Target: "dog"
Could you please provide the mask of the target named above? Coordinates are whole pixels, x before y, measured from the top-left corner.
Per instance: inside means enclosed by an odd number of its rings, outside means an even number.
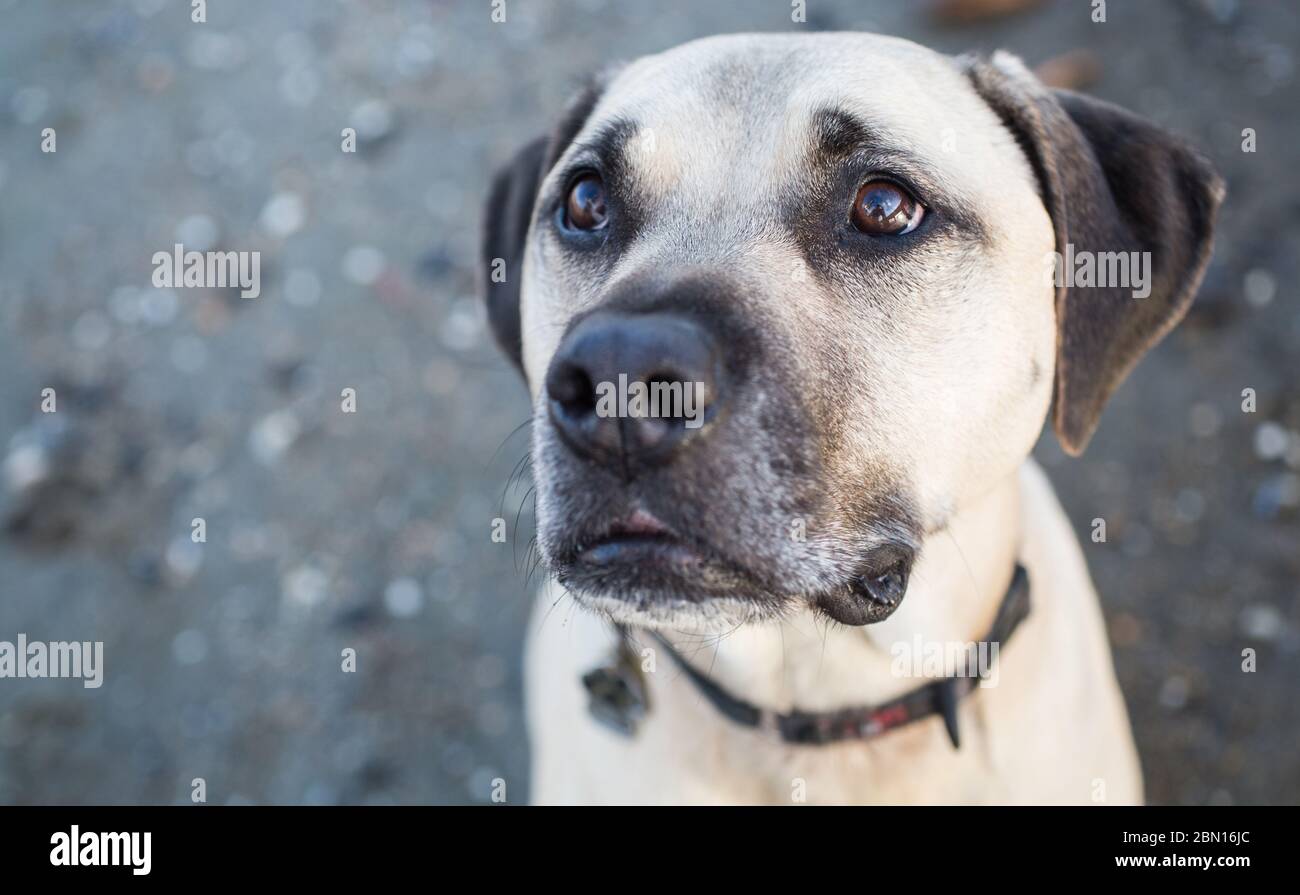
[[[1014,55],[948,57],[904,40],[862,33],[707,37],[599,74],[569,103],[555,129],[529,143],[495,176],[484,212],[483,261],[488,325],[530,387],[538,549],[555,584],[538,594],[524,660],[535,803],[1141,803],[1141,774],[1096,595],[1071,525],[1030,453],[1048,416],[1066,453],[1082,453],[1113,390],[1188,309],[1208,262],[1223,183],[1207,160],[1183,141],[1110,103],[1044,87]],[[597,390],[621,382],[695,387],[700,411],[693,427],[672,416],[599,413]],[[958,656],[997,654],[991,667],[917,669],[915,655],[955,644]],[[1116,258],[1149,259],[1143,283],[1124,283]],[[1062,271],[1062,260],[1093,257],[1097,269]]]

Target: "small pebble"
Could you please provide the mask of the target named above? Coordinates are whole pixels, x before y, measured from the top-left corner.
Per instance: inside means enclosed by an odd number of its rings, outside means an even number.
[[[1270,461],[1281,459],[1286,455],[1289,444],[1289,436],[1287,430],[1277,423],[1272,421],[1265,421],[1257,426],[1254,433],[1254,451],[1261,460]]]
[[[353,109],[348,117],[351,126],[355,128],[359,141],[373,143],[386,137],[392,132],[394,125],[394,114],[391,106],[382,100],[370,99],[359,104]]]
[[[1243,635],[1252,639],[1270,642],[1278,640],[1282,634],[1285,624],[1282,614],[1273,606],[1268,604],[1252,604],[1242,609],[1239,618],[1239,627]]]
[[[260,226],[271,237],[283,239],[297,232],[303,225],[306,215],[304,201],[299,195],[289,192],[284,192],[273,195],[260,212]]]
[[[1192,406],[1190,413],[1190,425],[1193,435],[1199,438],[1209,438],[1217,434],[1222,424],[1222,416],[1218,409],[1212,404],[1201,402]]]
[[[301,426],[296,416],[291,411],[279,410],[264,416],[252,429],[249,436],[249,444],[253,454],[264,465],[274,465],[295,442],[301,431]]]
[[[11,493],[20,493],[44,481],[49,475],[51,468],[49,456],[38,444],[25,444],[14,448],[6,456],[3,467],[3,475],[6,489]]]
[[[1271,303],[1276,293],[1276,282],[1272,274],[1266,270],[1257,268],[1249,271],[1244,278],[1243,287],[1248,303],[1257,308],[1262,308]]]
[[[1159,702],[1165,708],[1176,711],[1186,706],[1189,694],[1189,687],[1186,679],[1180,675],[1172,675],[1163,682],[1159,694]]]
[[[385,265],[384,255],[377,248],[363,245],[350,248],[343,257],[342,266],[343,273],[351,282],[364,286],[369,286],[375,283],[383,272]]]
[[[418,615],[423,605],[423,593],[418,583],[410,578],[400,578],[389,583],[385,589],[384,596],[385,607],[389,614],[396,618],[410,618]]]
[[[192,579],[202,564],[203,556],[202,545],[193,541],[188,534],[175,536],[168,545],[164,555],[164,563],[168,579],[174,585],[183,585]]]
[[[282,599],[294,605],[309,608],[317,605],[323,601],[327,595],[329,583],[328,577],[322,570],[310,565],[300,565],[284,575],[281,582]]]
[[[186,251],[196,251],[205,252],[215,248],[219,238],[220,230],[219,225],[211,216],[204,214],[195,214],[183,218],[177,225],[174,232],[175,240],[183,245]]]

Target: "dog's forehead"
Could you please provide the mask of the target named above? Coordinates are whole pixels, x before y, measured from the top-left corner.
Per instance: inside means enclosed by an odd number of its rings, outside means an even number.
[[[744,172],[770,183],[796,174],[829,116],[863,125],[876,143],[908,154],[954,191],[975,199],[992,175],[1033,176],[1006,129],[973,89],[953,59],[906,40],[867,34],[823,34],[815,35],[736,35],[696,41],[631,63],[610,81],[576,142],[618,130],[635,177],[650,194],[673,195]]]

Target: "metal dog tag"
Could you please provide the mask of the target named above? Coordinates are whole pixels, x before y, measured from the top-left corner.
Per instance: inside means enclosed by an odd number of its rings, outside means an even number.
[[[615,732],[628,737],[634,736],[639,722],[645,715],[648,707],[644,680],[634,657],[622,643],[612,664],[594,669],[583,676],[582,681],[589,695],[588,710],[594,718]]]

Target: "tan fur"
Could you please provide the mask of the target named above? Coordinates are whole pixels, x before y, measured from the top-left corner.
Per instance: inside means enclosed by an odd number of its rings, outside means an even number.
[[[954,751],[937,716],[869,741],[818,747],[781,745],[722,719],[667,656],[657,656],[649,682],[651,711],[634,738],[619,737],[589,718],[580,676],[610,658],[614,635],[597,597],[577,602],[553,583],[539,595],[528,639],[526,681],[535,801],[546,803],[789,803],[802,794],[812,803],[1136,803],[1143,797],[1139,769],[1098,606],[1078,544],[1042,472],[1027,459],[1049,408],[1056,343],[1054,290],[1041,274],[1055,237],[1031,170],[1013,137],[950,60],[907,42],[865,35],[709,38],[630,64],[611,80],[576,143],[613,117],[636,121],[653,148],[632,173],[654,213],[607,279],[590,283],[568,268],[552,233],[535,225],[528,239],[522,289],[523,365],[538,409],[539,526],[543,531],[566,524],[551,489],[542,381],[567,324],[622,281],[665,269],[722,270],[745,287],[736,299],[789,349],[782,362],[807,380],[816,423],[837,432],[824,457],[827,505],[809,529],[807,545],[781,547],[793,581],[827,585],[872,536],[850,530],[851,500],[904,473],[927,531],[903,606],[885,622],[860,629],[829,625],[805,606],[791,606],[780,620],[750,623],[742,604],[709,614],[688,611],[650,622],[732,693],[771,709],[825,710],[884,701],[922,683],[891,673],[891,648],[901,641],[975,641],[985,635],[1017,561],[1028,567],[1032,589],[1032,613],[1000,654],[996,686],[979,689],[961,704],[962,748]],[[977,250],[957,242],[903,271],[887,284],[888,304],[872,303],[847,276],[798,277],[804,255],[769,221],[768,195],[752,185],[797,182],[810,110],[830,102],[859,113],[938,172],[945,189],[979,212],[989,237]],[[751,89],[727,98],[727,66],[738,83],[757,75]]]

